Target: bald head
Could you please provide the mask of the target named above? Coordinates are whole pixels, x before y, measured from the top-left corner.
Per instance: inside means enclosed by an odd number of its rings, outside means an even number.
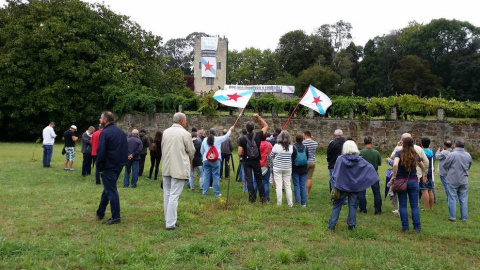
[[[343,131],[340,129],[338,129],[334,131],[334,136],[337,138],[343,136]]]

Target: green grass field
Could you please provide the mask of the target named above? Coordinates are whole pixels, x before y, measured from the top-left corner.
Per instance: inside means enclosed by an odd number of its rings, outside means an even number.
[[[51,169],[44,169],[41,162],[42,152],[41,144],[0,143],[0,269],[7,269],[480,269],[480,214],[479,177],[480,167],[475,160],[471,172],[469,194],[469,220],[465,222],[449,223],[445,196],[439,178],[436,182],[438,201],[433,212],[421,212],[422,233],[401,232],[400,220],[391,213],[394,208],[387,199],[383,203],[383,215],[373,215],[373,195],[367,190],[368,214],[357,214],[357,227],[353,232],[347,231],[346,220],[347,208],[343,207],[336,231],[332,232],[326,229],[331,210],[328,192],[328,173],[324,155],[318,154],[313,187],[306,207],[287,207],[285,200],[283,206],[254,204],[249,203],[240,183],[231,181],[228,211],[224,206],[227,193],[227,180],[221,180],[222,200],[211,195],[203,197],[197,188],[194,193],[184,188],[178,208],[178,223],[183,229],[178,231],[166,231],[164,227],[163,198],[160,182],[141,177],[137,189],[122,188],[123,173],[119,181],[122,224],[107,226],[94,218],[103,187],[94,185],[94,177],[81,178],[81,154],[77,146],[76,172],[64,172],[60,145],[55,146]],[[380,168],[381,189],[383,194],[386,164]],[[275,194],[271,191],[271,199],[275,202]]]

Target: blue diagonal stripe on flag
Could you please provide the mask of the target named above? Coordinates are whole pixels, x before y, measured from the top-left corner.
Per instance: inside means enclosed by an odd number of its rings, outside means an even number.
[[[216,71],[214,67],[212,66],[210,69],[210,71],[214,74],[216,74]],[[207,61],[204,61],[206,60],[202,58],[201,60],[203,65],[206,66],[207,65]]]
[[[325,112],[320,102],[318,102],[317,105],[319,113],[323,115],[325,114]],[[315,98],[319,97],[318,96],[316,92],[315,89],[311,84],[310,86],[310,90],[312,94],[313,97]]]

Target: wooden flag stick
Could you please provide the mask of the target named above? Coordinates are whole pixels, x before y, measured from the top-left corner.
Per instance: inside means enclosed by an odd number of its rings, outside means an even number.
[[[230,174],[229,172],[228,183],[227,190],[227,194],[225,206],[225,209],[228,209],[229,196],[230,182]],[[242,115],[245,109],[245,106],[241,111],[235,122],[233,126],[235,127],[239,119]],[[227,164],[229,163],[229,160],[225,162],[227,162]],[[227,166],[230,170],[229,165],[227,165]]]
[[[301,98],[300,98],[293,111],[287,120],[282,129],[283,131],[289,122],[291,118],[295,112],[299,104],[309,89],[310,87],[309,85],[305,91]]]

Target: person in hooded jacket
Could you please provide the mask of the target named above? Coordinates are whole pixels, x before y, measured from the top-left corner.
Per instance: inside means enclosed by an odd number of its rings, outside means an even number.
[[[424,210],[429,210],[434,211],[434,200],[435,196],[434,194],[433,171],[434,161],[435,159],[433,151],[429,149],[430,143],[430,139],[425,137],[421,138],[421,146],[425,154],[429,161],[428,171],[427,176],[427,182],[421,181],[419,183],[419,187],[424,206]]]
[[[333,201],[333,206],[331,216],[328,223],[328,230],[334,230],[338,220],[341,209],[346,198],[348,197],[348,205],[349,211],[347,219],[348,230],[353,230],[356,225],[356,213],[358,205],[358,193],[370,187],[380,179],[373,166],[359,155],[359,151],[357,146],[354,141],[348,140],[343,144],[342,151],[342,155],[337,158],[332,175],[333,180],[332,187],[337,188],[340,192],[340,197],[336,200]]]

